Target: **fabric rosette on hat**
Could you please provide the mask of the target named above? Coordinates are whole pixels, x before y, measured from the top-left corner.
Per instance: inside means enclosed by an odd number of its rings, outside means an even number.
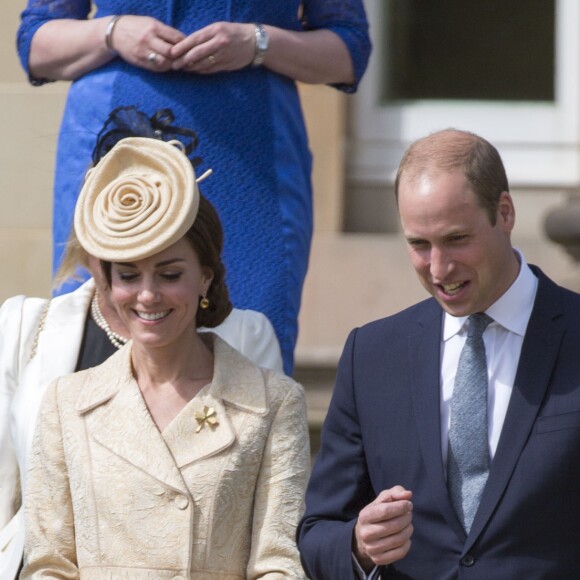
[[[89,170],[76,205],[74,221],[75,232],[82,247],[90,254],[102,260],[118,262],[140,260],[161,252],[182,238],[195,221],[199,204],[199,193],[192,164],[182,149],[182,144],[176,141],[166,142],[150,138],[130,137],[122,140],[109,151],[96,166]]]

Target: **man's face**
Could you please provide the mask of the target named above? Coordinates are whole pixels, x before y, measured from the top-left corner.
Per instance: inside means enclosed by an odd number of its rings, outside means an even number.
[[[404,174],[399,186],[399,209],[402,226],[412,263],[421,282],[426,289],[439,303],[445,311],[454,316],[466,316],[476,312],[483,312],[505,292],[517,277],[519,265],[511,246],[510,234],[514,224],[515,214],[512,199],[507,191],[501,194],[495,225],[491,225],[488,214],[478,203],[469,183],[460,171],[447,172],[428,170],[417,177],[407,178]]]

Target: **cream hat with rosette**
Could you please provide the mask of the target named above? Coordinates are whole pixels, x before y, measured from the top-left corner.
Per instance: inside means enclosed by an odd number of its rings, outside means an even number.
[[[90,254],[102,260],[120,262],[140,260],[161,252],[182,238],[195,221],[199,204],[199,194],[193,167],[178,141],[166,142],[151,138],[129,137],[120,141],[88,172],[76,205],[74,220],[75,232],[82,247]]]

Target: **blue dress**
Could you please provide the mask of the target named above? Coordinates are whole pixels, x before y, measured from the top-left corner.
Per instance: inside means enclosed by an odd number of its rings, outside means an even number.
[[[175,124],[197,130],[201,142],[196,152],[203,160],[200,171],[211,167],[215,173],[201,185],[202,191],[216,207],[223,223],[225,238],[224,259],[231,298],[236,308],[260,310],[269,317],[280,341],[286,372],[292,373],[301,292],[307,268],[312,231],[311,158],[297,90],[293,80],[263,68],[246,68],[239,71],[206,75],[176,72],[156,73],[130,65],[119,57],[77,79],[70,87],[59,136],[55,174],[53,227],[54,267],[58,267],[70,231],[75,204],[97,135],[109,113],[116,107],[132,105],[150,115],[161,108],[171,108],[175,115]],[[339,35],[350,51],[357,79],[355,85],[336,87],[347,92],[353,92],[365,69],[370,51],[367,22],[362,0],[302,0],[302,18],[298,17],[301,0],[103,0],[98,3],[97,18],[120,13],[151,16],[187,34],[216,21],[259,22],[291,30],[327,28]],[[23,66],[27,71],[32,36],[41,25],[55,18],[86,19],[92,7],[90,0],[29,0],[18,33],[18,51]],[[42,84],[46,79],[29,79],[35,84]]]

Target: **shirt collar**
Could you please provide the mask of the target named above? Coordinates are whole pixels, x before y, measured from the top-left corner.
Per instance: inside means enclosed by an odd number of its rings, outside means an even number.
[[[520,264],[519,274],[514,282],[500,298],[485,311],[494,321],[509,331],[524,337],[525,332],[534,304],[538,283],[538,279],[533,273],[526,262],[522,253],[518,250],[514,249]],[[444,321],[443,340],[446,341],[461,331],[468,317],[455,317],[445,312]]]

